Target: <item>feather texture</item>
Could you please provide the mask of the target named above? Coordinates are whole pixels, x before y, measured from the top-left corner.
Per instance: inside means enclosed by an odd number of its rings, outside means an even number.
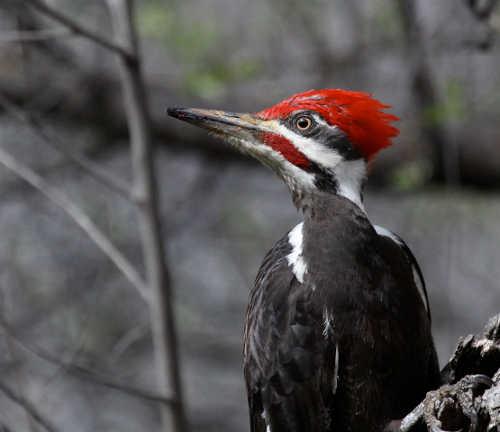
[[[269,108],[263,110],[257,113],[260,118],[268,120],[273,119],[283,119],[294,112],[302,110],[314,111],[319,114],[332,126],[336,126],[346,133],[352,143],[366,160],[370,160],[377,152],[391,144],[391,139],[399,134],[399,130],[390,123],[399,120],[397,116],[384,112],[389,106],[380,102],[367,93],[340,89],[324,89],[322,90],[312,90],[294,95]]]

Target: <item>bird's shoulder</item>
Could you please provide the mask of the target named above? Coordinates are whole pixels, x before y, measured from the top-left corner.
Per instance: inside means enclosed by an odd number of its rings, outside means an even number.
[[[259,352],[271,362],[285,361],[284,357],[291,353],[285,354],[283,350],[305,349],[314,350],[310,344],[314,342],[314,336],[319,336],[323,330],[316,328],[322,325],[323,311],[315,297],[311,295],[313,291],[307,282],[298,281],[290,257],[294,249],[290,239],[291,230],[274,245],[264,258],[256,278],[254,286],[250,294],[250,300],[247,311],[246,342],[253,342],[257,344],[252,353]],[[264,350],[271,350],[281,347],[281,352],[276,351],[263,353]],[[252,341],[248,340],[250,330],[252,334]]]
[[[420,298],[425,308],[430,320],[430,309],[427,291],[425,282],[422,271],[415,256],[406,242],[397,234],[379,225],[373,225],[374,228],[380,239],[392,248],[397,247],[397,248],[407,261],[411,268],[414,283]]]

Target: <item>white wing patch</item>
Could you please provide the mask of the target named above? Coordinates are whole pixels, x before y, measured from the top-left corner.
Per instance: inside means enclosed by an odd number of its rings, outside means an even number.
[[[414,281],[425,308],[429,314],[429,306],[427,298],[423,281],[417,268],[412,261],[410,257],[409,258],[413,274]],[[380,236],[388,237],[404,250],[409,248],[408,247],[401,238],[392,232],[383,227],[377,225],[373,225],[375,230]]]
[[[266,424],[266,432],[271,432],[271,428],[268,419],[268,415],[266,410],[264,410],[261,415],[261,416],[264,420]]]
[[[288,241],[292,247],[292,251],[287,256],[288,265],[292,267],[292,270],[295,276],[300,283],[303,283],[304,279],[304,276],[307,272],[307,266],[303,256],[303,222],[294,227],[290,232],[288,236]]]
[[[334,319],[332,314],[328,311],[326,307],[325,306],[323,313],[323,331],[322,333],[325,338],[327,338],[334,328]]]
[[[339,354],[338,343],[336,346],[335,352],[334,369],[333,374],[332,393],[335,394],[337,390],[338,386],[339,365]]]
[[[325,338],[327,338],[333,333],[335,325],[334,320],[333,314],[325,307],[323,311],[323,331],[322,333]],[[335,352],[333,370],[332,390],[332,394],[336,393],[338,385],[339,363],[339,353],[338,344],[335,344]]]
[[[376,225],[374,225],[375,230],[379,235],[384,236],[389,238],[399,245],[400,246],[404,245],[403,244],[400,238],[394,234],[394,233],[383,227]]]

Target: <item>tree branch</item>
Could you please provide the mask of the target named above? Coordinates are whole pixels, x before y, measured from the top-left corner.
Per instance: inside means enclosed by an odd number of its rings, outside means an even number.
[[[176,332],[171,283],[165,260],[165,255],[160,217],[158,191],[154,163],[152,140],[151,116],[149,111],[146,91],[142,76],[140,61],[130,62],[125,57],[119,56],[119,65],[129,129],[134,186],[134,194],[137,199],[143,251],[147,273],[147,279],[151,289],[150,314],[159,391],[164,394],[169,388],[176,403],[170,413],[164,406],[161,413],[164,432],[172,428],[176,432],[188,431],[184,407],[180,373],[177,336]],[[111,16],[117,43],[128,48],[138,58],[138,44],[133,19],[133,0],[107,0]],[[172,418],[173,428],[168,426]]]
[[[47,29],[32,31],[23,31],[1,32],[0,35],[0,44],[13,43],[38,42],[68,37],[74,34],[68,28],[55,28],[53,29]]]
[[[476,336],[470,335],[461,339],[455,351],[447,365],[443,368],[442,379],[445,384],[437,390],[429,392],[423,401],[409,414],[401,422],[401,432],[416,432],[424,429],[432,432],[457,431],[483,432],[496,430],[500,423],[500,314],[489,320],[482,333]]]
[[[84,27],[69,17],[48,5],[41,0],[19,0],[22,2],[30,6],[66,27],[74,33],[86,38],[96,43],[102,47],[111,51],[131,61],[135,61],[135,55],[124,47],[116,44],[105,37],[91,30]]]
[[[73,220],[108,257],[132,284],[146,301],[149,301],[149,293],[143,280],[139,273],[128,260],[86,214],[77,206],[73,203],[61,192],[50,185],[40,176],[30,168],[15,159],[11,154],[0,148],[0,163],[23,179],[46,196],[50,200],[66,212]]]
[[[0,381],[0,392],[4,394],[7,398],[20,407],[38,424],[42,426],[47,432],[58,432],[58,429],[38,411],[34,404],[22,396],[18,394],[7,385]]]
[[[28,113],[24,112],[20,107],[14,104],[0,92],[0,105],[13,117],[27,125],[35,136],[89,173],[93,178],[119,194],[125,199],[130,200],[130,195],[131,185],[128,185],[125,181],[103,169],[83,155],[70,150],[54,136],[50,136],[45,127],[34,117]]]
[[[69,374],[83,380],[88,381],[94,384],[119,391],[130,396],[153,402],[161,403],[170,406],[176,402],[170,397],[161,395],[151,391],[126,384],[104,375],[81,365],[76,364],[72,362],[65,362],[52,355],[47,351],[40,348],[28,345],[17,337],[14,330],[2,319],[0,319],[0,325],[5,333],[14,342],[27,352],[42,360],[60,368]]]

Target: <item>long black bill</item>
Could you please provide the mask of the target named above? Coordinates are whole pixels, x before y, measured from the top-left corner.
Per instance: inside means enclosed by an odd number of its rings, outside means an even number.
[[[242,138],[249,133],[256,133],[262,131],[261,125],[262,120],[251,114],[243,113],[235,113],[216,110],[189,108],[181,108],[173,107],[167,109],[168,115],[178,119],[212,131],[219,134],[238,137]]]

